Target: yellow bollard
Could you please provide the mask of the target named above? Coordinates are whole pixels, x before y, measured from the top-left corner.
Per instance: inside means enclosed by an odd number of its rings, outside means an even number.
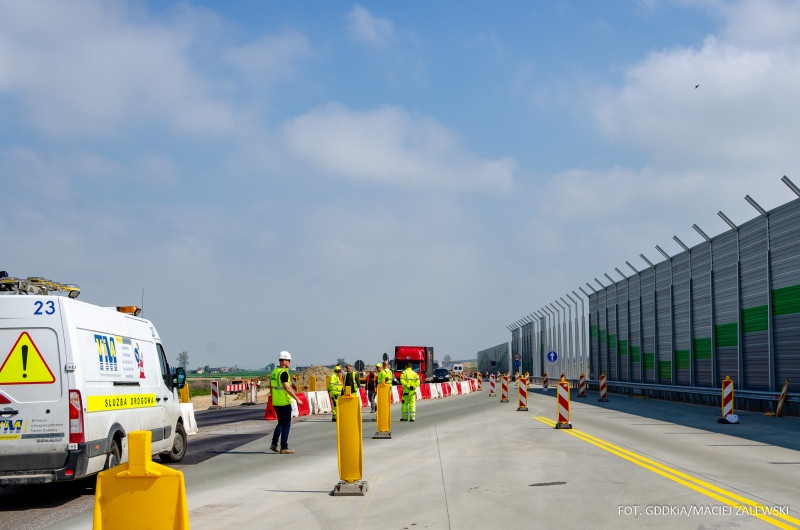
[[[99,473],[97,477],[93,521],[93,530],[100,530],[105,527],[111,529],[190,529],[184,479],[181,472],[153,462],[151,458],[152,433],[148,431],[131,431],[129,435],[129,462]]]
[[[338,397],[337,404],[338,409],[337,418],[337,451],[340,482],[334,487],[333,495],[364,495],[367,489],[367,482],[361,481],[363,462],[362,427],[361,400],[359,394],[346,393]]]
[[[377,412],[376,414],[377,430],[373,438],[391,438],[391,434],[390,430],[391,424],[391,405],[390,400],[391,386],[387,381],[383,381],[377,388],[376,397]]]
[[[189,389],[189,385],[187,383],[186,385],[180,389],[179,393],[180,403],[189,403],[191,402]]]
[[[309,391],[312,392],[316,391],[316,379],[315,375],[311,374],[309,378],[308,387],[309,385]]]

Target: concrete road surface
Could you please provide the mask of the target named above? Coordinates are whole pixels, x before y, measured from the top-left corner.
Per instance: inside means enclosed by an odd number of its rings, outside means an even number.
[[[418,402],[417,422],[399,422],[399,406],[393,406],[392,439],[371,439],[375,431],[374,414],[363,414],[363,478],[369,486],[364,496],[331,496],[338,479],[336,429],[329,416],[311,416],[293,425],[289,441],[295,455],[280,455],[269,452],[267,436],[194,465],[175,466],[185,473],[190,521],[193,529],[247,528],[359,529],[590,528],[800,528],[800,420],[741,413],[739,425],[720,425],[718,408],[609,395],[609,403],[598,403],[596,393],[571,403],[571,430],[554,428],[556,410],[555,393],[532,390],[528,397],[528,411],[517,411],[515,389],[509,404],[479,393]],[[91,512],[58,523],[57,528],[91,528]],[[254,422],[249,428],[271,432],[275,422]],[[148,517],[145,507],[132,507],[131,517]]]

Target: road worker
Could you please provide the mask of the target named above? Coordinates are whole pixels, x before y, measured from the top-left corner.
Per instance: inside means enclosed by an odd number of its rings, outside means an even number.
[[[356,395],[359,391],[359,380],[358,375],[353,369],[352,363],[346,363],[345,371],[343,383],[344,391],[349,387],[351,393]]]
[[[281,454],[291,454],[295,452],[288,447],[288,437],[291,426],[292,398],[300,404],[300,400],[290,384],[289,367],[291,360],[291,354],[287,351],[280,351],[279,356],[279,366],[272,371],[270,378],[270,388],[272,405],[276,413],[278,423],[273,432],[270,449]],[[280,449],[277,447],[280,440]]]
[[[418,374],[414,372],[410,363],[408,363],[405,369],[400,376],[400,381],[403,391],[401,414],[401,421],[415,421],[416,403],[416,388],[420,385],[420,380]]]
[[[327,385],[327,390],[329,394],[332,406],[332,422],[336,422],[337,418],[337,401],[342,392],[343,386],[343,382],[340,365],[336,365],[333,372],[328,378]]]
[[[365,379],[365,387],[368,401],[370,405],[370,412],[376,412],[376,391],[377,387],[376,385],[378,372],[380,371],[380,365],[376,365],[376,367],[368,372]]]

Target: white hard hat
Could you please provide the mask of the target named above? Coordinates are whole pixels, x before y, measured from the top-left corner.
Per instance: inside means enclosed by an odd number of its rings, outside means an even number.
[[[291,354],[287,351],[281,351],[279,354],[279,360],[291,360]]]

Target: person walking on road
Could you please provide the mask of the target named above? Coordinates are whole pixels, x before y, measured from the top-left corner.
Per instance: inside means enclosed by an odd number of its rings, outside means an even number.
[[[270,388],[272,405],[276,413],[278,423],[273,432],[270,449],[281,454],[292,454],[296,452],[288,447],[288,437],[291,426],[292,400],[301,402],[290,383],[289,367],[291,360],[291,353],[282,350],[279,354],[279,365],[270,375]],[[280,441],[280,449],[277,447]]]
[[[418,374],[414,372],[410,363],[408,363],[404,371],[401,373],[400,380],[403,390],[402,406],[401,411],[401,421],[415,421],[416,405],[416,388],[420,385],[420,380]]]
[[[342,392],[343,384],[341,373],[341,365],[336,365],[332,374],[328,377],[327,388],[331,401],[332,407],[332,422],[336,422],[337,416],[337,401]]]
[[[343,384],[344,389],[345,393],[349,387],[351,394],[358,394],[359,390],[359,380],[358,375],[353,369],[353,365],[348,363],[345,368],[345,372]]]
[[[372,369],[367,373],[366,378],[365,385],[368,399],[372,413],[376,412],[376,402],[377,376],[380,369],[380,365],[376,365],[375,369]]]

